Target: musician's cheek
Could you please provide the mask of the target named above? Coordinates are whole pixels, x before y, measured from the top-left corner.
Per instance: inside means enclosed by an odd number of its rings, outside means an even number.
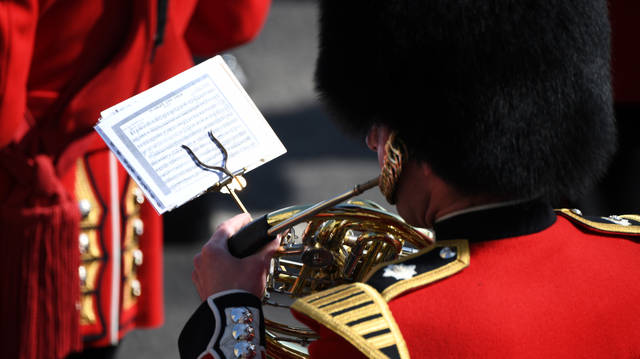
[[[427,228],[431,226],[431,223],[426,223],[425,218],[430,202],[430,197],[427,184],[428,179],[420,169],[420,166],[415,163],[410,161],[403,166],[402,173],[397,184],[396,199],[396,206],[398,214],[409,224],[418,227]]]
[[[408,195],[403,191],[399,188],[397,195],[397,199],[396,208],[398,213],[408,224],[421,227],[420,218],[416,215],[417,213],[416,204],[412,197],[413,196]]]

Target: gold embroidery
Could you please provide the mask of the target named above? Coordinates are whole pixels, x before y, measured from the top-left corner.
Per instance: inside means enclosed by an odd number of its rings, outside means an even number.
[[[82,262],[93,260],[93,259],[102,257],[103,254],[98,240],[98,233],[96,229],[81,229],[79,242],[86,240],[87,242],[86,250],[81,248],[80,249],[81,256],[80,257]]]
[[[97,289],[97,279],[99,271],[101,267],[101,263],[98,261],[93,261],[89,262],[82,263],[86,271],[86,284],[80,288],[83,293],[93,291]]]
[[[87,325],[92,324],[96,322],[96,314],[94,310],[86,310],[85,308],[94,308],[94,303],[95,295],[83,295],[81,299],[81,304],[80,319],[81,323]]]
[[[81,219],[80,226],[80,236],[78,239],[78,246],[83,275],[81,279],[80,319],[81,325],[91,325],[95,323],[97,319],[95,301],[97,284],[99,273],[103,267],[103,253],[99,242],[98,229],[103,214],[103,210],[91,185],[83,159],[76,160],[76,178],[74,191],[76,200],[85,202],[88,206],[88,211],[85,216]]]
[[[84,162],[81,158],[76,161],[76,170],[75,193],[76,199],[79,201],[86,200],[90,205],[90,210],[87,215],[81,219],[80,228],[94,228],[99,225],[102,214],[102,208],[95,194],[92,186],[89,180],[87,171],[85,167]]]
[[[409,353],[401,333],[384,299],[375,289],[364,283],[353,283],[340,286],[299,299],[293,303],[292,308],[297,311],[306,315],[324,325],[344,338],[369,358],[388,358],[381,349],[394,346],[401,358],[409,358]]]
[[[344,338],[370,358],[387,358],[380,349],[395,346],[401,358],[409,358],[409,353],[401,333],[386,303],[390,300],[407,291],[428,284],[455,274],[468,266],[470,262],[470,255],[468,241],[464,240],[450,240],[448,241],[439,241],[418,253],[394,262],[401,263],[429,252],[446,247],[454,248],[456,255],[455,260],[435,269],[412,278],[399,281],[386,288],[381,294],[374,288],[364,283],[355,283],[343,285],[307,296],[298,300],[292,305],[293,309],[304,314],[317,321]],[[371,275],[381,268],[391,263],[383,263],[371,271]]]
[[[139,267],[143,262],[143,254],[140,248],[139,238],[144,232],[144,224],[140,218],[140,208],[144,198],[141,191],[134,182],[130,180],[124,195],[125,227],[122,255],[122,272],[124,279],[122,297],[123,295],[123,310],[128,310],[137,303],[138,298],[141,294],[141,285],[138,279],[137,272]]]

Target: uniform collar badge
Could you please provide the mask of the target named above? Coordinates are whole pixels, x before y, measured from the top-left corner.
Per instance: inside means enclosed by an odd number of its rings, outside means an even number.
[[[383,277],[392,277],[398,280],[409,279],[417,274],[416,270],[416,265],[396,264],[392,264],[385,267],[384,270]]]

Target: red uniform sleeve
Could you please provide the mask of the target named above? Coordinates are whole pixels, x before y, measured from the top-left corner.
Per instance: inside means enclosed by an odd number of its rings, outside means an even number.
[[[208,1],[199,1],[185,35],[190,49],[194,55],[206,57],[212,56],[224,50],[247,42],[257,35],[263,25],[269,10],[271,0],[242,0]]]
[[[312,343],[308,348],[311,359],[338,359],[343,358],[347,359],[362,358],[366,358],[365,355],[340,336],[314,320],[302,314],[292,310],[294,317],[319,334],[320,338]]]
[[[4,147],[26,130],[25,114],[26,100],[26,86],[32,55],[38,15],[38,0],[12,0],[0,2],[0,144],[0,148]]]

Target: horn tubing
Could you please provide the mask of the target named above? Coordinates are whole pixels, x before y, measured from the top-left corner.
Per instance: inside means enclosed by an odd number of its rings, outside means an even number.
[[[357,185],[351,190],[335,197],[318,203],[275,225],[271,228],[268,223],[268,215],[265,215],[251,222],[227,240],[227,246],[231,254],[239,259],[253,254],[276,237],[277,233],[287,228],[303,221],[313,216],[319,212],[327,208],[335,205],[378,185],[379,181],[379,176],[369,181]]]
[[[352,190],[344,193],[335,197],[318,203],[275,225],[268,230],[267,234],[271,236],[278,233],[284,229],[301,222],[323,210],[329,207],[331,207],[352,197],[356,196],[373,187],[378,186],[379,180],[379,176],[364,183],[356,185]]]

